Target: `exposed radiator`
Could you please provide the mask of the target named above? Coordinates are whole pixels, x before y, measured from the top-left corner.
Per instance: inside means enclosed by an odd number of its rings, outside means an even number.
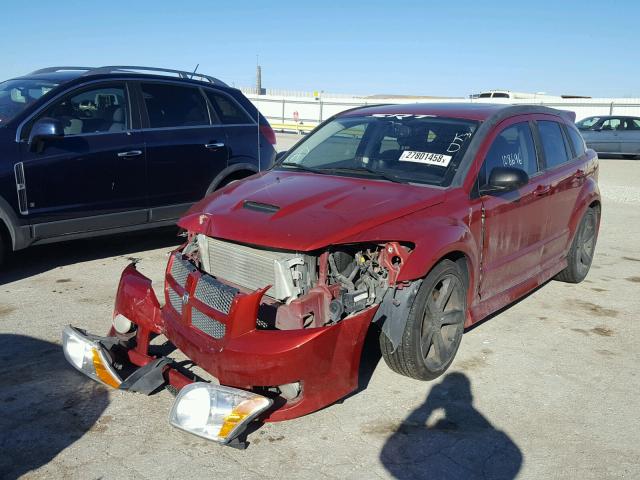
[[[299,294],[299,282],[294,281],[295,267],[304,265],[306,259],[303,255],[293,252],[282,252],[259,249],[198,235],[198,242],[202,257],[203,265],[210,274],[221,279],[251,290],[263,288],[269,284],[273,287],[266,294],[280,300]]]

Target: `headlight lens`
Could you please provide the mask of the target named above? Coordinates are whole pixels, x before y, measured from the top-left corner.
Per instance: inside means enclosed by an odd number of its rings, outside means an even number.
[[[271,406],[272,400],[262,396],[243,390],[200,382],[196,382],[183,388],[178,395],[171,410],[169,421],[173,426],[207,439],[222,443],[227,443],[240,434],[246,425]]]
[[[63,331],[63,351],[67,360],[78,370],[93,379],[114,388],[118,388],[122,382],[119,376],[112,367],[108,358],[103,348],[99,343],[89,339],[79,331],[68,325]]]

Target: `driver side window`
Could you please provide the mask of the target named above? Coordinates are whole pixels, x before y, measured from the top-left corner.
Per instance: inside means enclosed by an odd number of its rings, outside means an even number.
[[[106,85],[97,88],[75,92],[56,102],[39,115],[39,118],[54,118],[62,122],[65,136],[99,133],[115,133],[125,131],[128,127],[128,108],[124,85]]]
[[[512,167],[524,170],[529,176],[533,176],[539,171],[536,152],[530,127],[528,122],[522,122],[510,126],[503,130],[494,140],[484,160],[478,179],[478,187],[487,184],[491,170],[496,167]]]

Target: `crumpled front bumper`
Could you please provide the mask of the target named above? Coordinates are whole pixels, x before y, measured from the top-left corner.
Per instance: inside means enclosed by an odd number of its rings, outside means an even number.
[[[267,388],[299,382],[302,391],[294,400],[278,400],[261,418],[267,421],[279,421],[299,417],[329,405],[357,389],[360,358],[365,337],[376,308],[370,308],[333,326],[296,330],[260,330],[256,328],[258,309],[265,290],[236,294],[228,314],[206,308],[193,297],[193,285],[188,283],[181,293],[185,301],[180,313],[170,305],[161,307],[152,287],[151,280],[142,275],[133,264],[127,267],[122,274],[116,298],[114,315],[122,314],[137,326],[134,347],[126,349],[126,356],[133,366],[142,367],[158,360],[149,353],[149,341],[155,335],[164,335],[195,363],[218,379],[221,385],[248,390],[263,391]],[[188,313],[193,301],[200,310],[207,310],[208,316],[225,325],[225,335],[217,340],[191,324]],[[193,381],[167,364],[162,366],[162,373],[166,382],[179,389]],[[112,328],[108,336],[117,335]]]

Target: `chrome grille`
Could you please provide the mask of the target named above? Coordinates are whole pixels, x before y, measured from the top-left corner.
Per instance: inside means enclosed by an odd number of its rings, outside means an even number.
[[[184,260],[180,254],[176,254],[171,268],[171,275],[177,283],[183,287],[185,286],[188,275],[193,272],[196,271],[196,267],[188,261]]]
[[[215,309],[225,314],[229,314],[232,302],[238,290],[230,286],[226,285],[207,275],[203,275],[198,282],[195,291],[195,298],[196,298],[210,307]]]
[[[191,308],[191,322],[194,327],[216,339],[220,339],[224,337],[226,330],[226,326],[222,323],[206,315],[194,307]]]
[[[182,312],[182,298],[174,289],[170,287],[169,286],[167,290],[168,292],[168,296],[169,302],[176,312],[178,312],[181,316]]]
[[[29,213],[28,208],[26,186],[26,182],[24,170],[24,166],[22,162],[19,162],[14,165],[14,170],[16,185],[18,200],[18,205],[20,213],[25,215]]]

